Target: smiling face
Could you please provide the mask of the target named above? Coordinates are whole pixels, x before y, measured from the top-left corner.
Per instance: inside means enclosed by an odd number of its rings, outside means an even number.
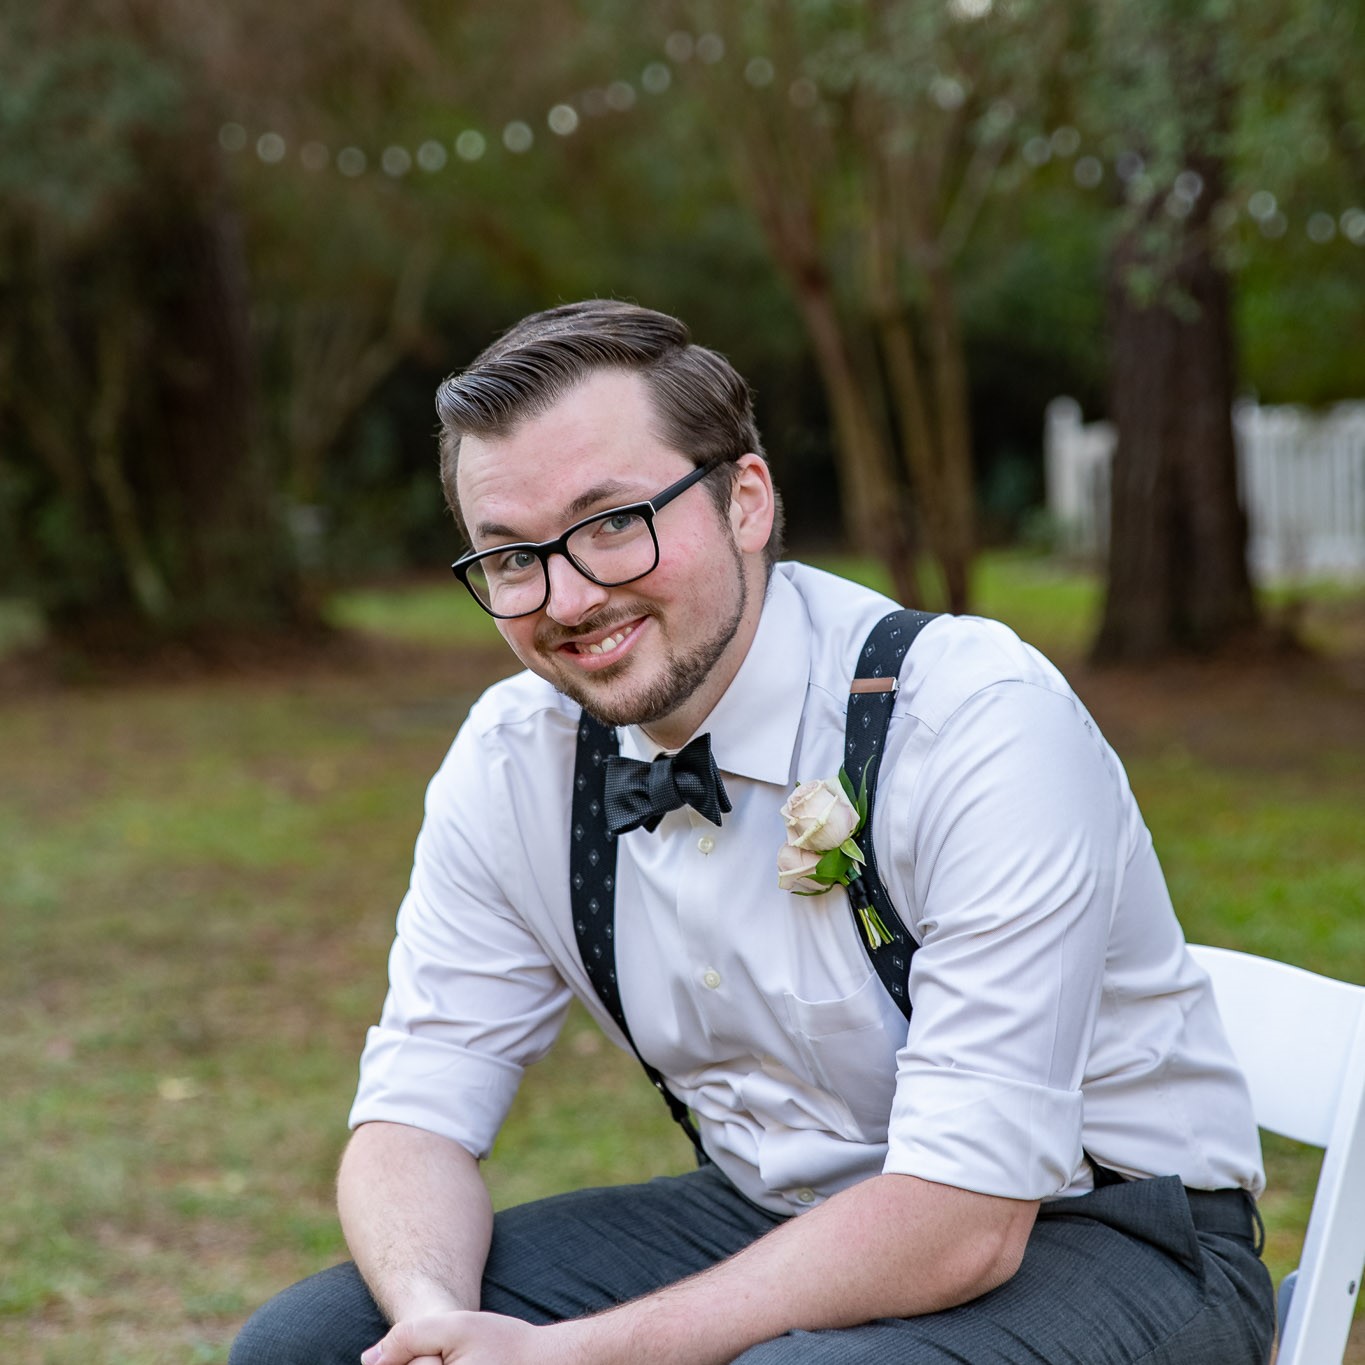
[[[659,565],[645,577],[613,589],[592,583],[560,554],[549,558],[550,601],[530,616],[497,623],[521,663],[610,724],[639,724],[663,747],[677,748],[694,733],[731,682],[752,640],[761,609],[766,574],[762,552],[772,525],[773,493],[766,466],[758,456],[746,455],[711,477],[733,481],[727,512],[722,516],[708,488],[695,484],[658,512],[655,523],[660,549]],[[638,374],[615,370],[594,371],[543,413],[527,418],[504,437],[463,437],[457,475],[461,510],[475,549],[484,550],[503,543],[547,541],[592,512],[650,499],[691,470],[694,461],[660,439],[648,388]]]

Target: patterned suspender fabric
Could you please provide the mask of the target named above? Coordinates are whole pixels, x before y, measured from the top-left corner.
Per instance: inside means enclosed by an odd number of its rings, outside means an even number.
[[[614,925],[617,840],[607,832],[603,806],[607,759],[620,750],[616,731],[585,713],[580,716],[571,813],[570,868],[572,914],[578,950],[593,988],[625,1037],[650,1080],[697,1151],[699,1162],[706,1160],[698,1134],[685,1105],[669,1091],[660,1072],[641,1056],[624,1014],[616,971]]]
[[[571,813],[570,870],[572,916],[578,949],[592,986],[627,1040],[649,1078],[696,1149],[700,1161],[707,1160],[686,1106],[668,1089],[660,1072],[641,1056],[624,1014],[616,969],[614,932],[616,840],[607,832],[603,808],[606,760],[620,750],[616,731],[583,712],[579,723]],[[859,906],[874,906],[892,941],[869,951],[871,961],[886,988],[908,1020],[911,1008],[907,990],[909,960],[916,946],[890,902],[878,875],[870,835],[877,777],[901,665],[914,638],[933,614],[901,609],[888,615],[873,629],[861,653],[850,692],[846,726],[845,768],[856,789],[865,778],[868,804],[867,836],[861,842],[866,862],[862,874],[848,889],[857,930]]]
[[[872,630],[859,657],[847,706],[844,768],[854,789],[866,791],[867,814],[860,846],[866,860],[862,871],[848,886],[850,904],[861,940],[867,945],[859,912],[868,907],[875,910],[890,939],[868,949],[872,964],[888,993],[908,1020],[912,1009],[908,993],[909,963],[917,945],[901,921],[880,878],[871,834],[879,770],[903,659],[920,630],[935,617],[930,613],[904,609],[888,614]]]

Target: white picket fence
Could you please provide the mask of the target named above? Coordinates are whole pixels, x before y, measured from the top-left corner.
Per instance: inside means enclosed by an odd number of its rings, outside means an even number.
[[[1246,400],[1235,405],[1233,419],[1238,458],[1239,493],[1249,520],[1248,562],[1254,577],[1261,582],[1322,578],[1365,579],[1365,402],[1343,403],[1319,415],[1294,407],[1263,407]],[[1068,551],[1099,558],[1106,552],[1109,527],[1109,470],[1117,440],[1110,422],[1083,423],[1079,405],[1063,396],[1048,404],[1045,423],[1045,476],[1048,509]]]

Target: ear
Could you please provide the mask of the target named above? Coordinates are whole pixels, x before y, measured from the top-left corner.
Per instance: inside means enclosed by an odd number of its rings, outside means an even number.
[[[730,509],[730,521],[735,540],[741,552],[760,555],[767,544],[773,525],[776,503],[771,474],[765,460],[753,453],[746,453],[736,462],[738,470],[733,482]]]

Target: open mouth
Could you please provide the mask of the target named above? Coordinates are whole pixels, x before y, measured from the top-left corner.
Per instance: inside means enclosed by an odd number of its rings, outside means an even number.
[[[557,652],[571,657],[582,666],[610,663],[623,656],[631,646],[645,618],[641,617],[615,627],[608,632],[591,639],[580,639],[567,641],[557,646]]]
[[[623,630],[615,634],[607,637],[601,642],[583,646],[580,652],[599,655],[608,653],[623,643],[629,632]]]

